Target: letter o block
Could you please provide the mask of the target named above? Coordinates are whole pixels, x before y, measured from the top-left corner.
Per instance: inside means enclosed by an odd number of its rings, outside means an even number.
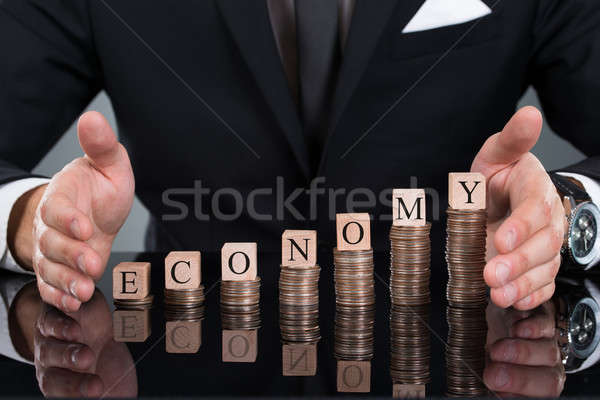
[[[221,255],[222,257],[222,280],[227,281],[232,281],[255,280],[257,276],[257,243],[225,243],[222,249]]]
[[[143,299],[150,294],[150,263],[146,262],[123,262],[114,267],[113,272],[113,299],[124,300],[130,299],[135,300]]]
[[[348,213],[344,214],[336,214],[337,249],[341,251],[351,250],[367,250],[371,248],[370,221],[370,217],[368,213]]]
[[[198,251],[171,251],[165,259],[165,285],[166,289],[195,289],[200,287],[201,281],[201,253]]]
[[[337,363],[337,388],[338,392],[345,392],[366,393],[370,392],[371,370],[371,361],[345,361],[339,360]]]
[[[480,173],[449,173],[449,190],[448,199],[450,207],[457,210],[477,210],[486,208],[486,178]]]

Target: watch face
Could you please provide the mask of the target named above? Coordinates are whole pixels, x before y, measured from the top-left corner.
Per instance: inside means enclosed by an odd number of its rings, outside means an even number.
[[[589,298],[584,298],[575,305],[569,319],[569,330],[568,332],[573,352],[579,358],[584,358],[589,356],[597,346],[600,339],[600,332],[598,332],[597,325],[600,310],[596,302]]]
[[[572,256],[577,263],[581,265],[586,265],[595,260],[600,252],[600,243],[597,239],[598,231],[598,224],[600,221],[600,213],[597,208],[593,203],[587,202],[579,205],[575,210],[571,222],[569,232],[569,246]]]

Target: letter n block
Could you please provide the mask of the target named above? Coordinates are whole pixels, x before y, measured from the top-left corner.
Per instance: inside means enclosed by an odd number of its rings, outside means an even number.
[[[136,300],[143,299],[150,294],[150,263],[146,262],[123,262],[114,267],[113,272],[113,299],[123,300],[132,299]]]
[[[113,332],[114,340],[118,342],[143,342],[151,335],[150,313],[148,308],[143,310],[115,310],[113,313]]]
[[[291,345],[287,344],[282,345],[282,364],[283,376],[315,376],[317,368],[317,347],[316,342],[312,344],[295,344]]]
[[[316,265],[317,239],[317,232],[314,230],[285,230],[282,236],[282,266],[297,267],[313,266]]]
[[[258,350],[258,330],[222,330],[222,362],[237,362],[252,363],[256,361]]]
[[[486,208],[486,179],[481,173],[449,173],[449,193],[448,198],[450,207],[459,210],[477,210]]]
[[[195,289],[200,287],[201,281],[201,253],[198,251],[171,251],[165,259],[165,285],[166,289]]]
[[[367,250],[371,248],[370,221],[370,217],[368,213],[348,213],[344,214],[336,214],[337,249],[341,251],[350,250]]]
[[[426,224],[426,214],[425,193],[424,189],[393,189],[393,204],[393,225],[400,226],[422,226]]]
[[[222,249],[221,255],[222,257],[222,280],[229,281],[256,280],[257,274],[257,243],[225,243]]]
[[[371,361],[344,361],[340,360],[337,364],[337,388],[338,392],[345,392],[366,393],[370,392],[371,368]]]

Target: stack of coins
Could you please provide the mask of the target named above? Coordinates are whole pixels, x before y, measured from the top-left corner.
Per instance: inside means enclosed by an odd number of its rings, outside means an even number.
[[[320,268],[317,264],[313,266],[281,266],[279,284],[279,294],[280,328],[282,340],[285,344],[298,343],[312,343],[320,340],[319,315],[319,295],[318,288]]]
[[[416,226],[392,226],[390,232],[391,249],[390,254],[391,259],[390,272],[390,290],[392,307],[402,305],[420,305],[430,303],[430,289],[429,291],[431,247],[429,235],[431,227],[431,222],[424,225]]]
[[[164,291],[165,313],[166,320],[201,320],[204,316],[204,302],[205,298],[204,293],[204,286],[201,285],[197,288],[165,289]]]
[[[375,302],[373,249],[363,250],[341,251],[334,248],[334,277],[336,298],[335,331],[335,340],[334,347],[335,357],[339,360],[369,360],[373,358]]]
[[[392,381],[396,384],[417,385],[424,385],[430,382],[430,334],[426,324],[429,318],[429,305],[419,306],[398,306],[392,308],[390,319],[391,341],[391,363],[390,368]]]
[[[454,397],[482,397],[489,393],[483,382],[483,374],[485,363],[485,346],[487,334],[487,326],[485,316],[485,307],[473,308],[460,308],[447,306],[447,320],[449,328],[446,350],[447,384],[447,395]]]
[[[227,281],[221,280],[221,286],[220,303],[222,327],[227,330],[247,330],[260,328],[261,323],[260,314],[260,285],[261,283],[260,276],[253,280]]]
[[[117,309],[128,310],[140,310],[149,309],[152,307],[154,296],[150,294],[142,299],[114,299],[113,302]]]
[[[485,265],[486,245],[486,225],[487,215],[485,209],[471,210],[459,210],[448,207],[447,214],[447,236],[446,259],[448,266],[449,281],[447,287],[447,298],[450,305],[460,307],[477,307],[487,303],[486,286],[483,275],[483,270]]]

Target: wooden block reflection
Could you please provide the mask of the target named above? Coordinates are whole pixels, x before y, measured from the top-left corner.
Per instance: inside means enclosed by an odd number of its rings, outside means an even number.
[[[150,336],[151,332],[150,313],[149,309],[143,310],[115,310],[113,313],[113,330],[114,340],[118,342],[143,342]]]
[[[283,376],[315,376],[317,368],[317,347],[316,343],[311,344],[304,344],[282,345],[282,362]]]
[[[403,399],[426,398],[426,385],[406,384],[393,384],[393,398]]]
[[[371,361],[343,361],[341,360],[337,362],[337,388],[338,392],[343,392],[366,393],[370,392],[371,366]]]
[[[166,352],[169,353],[186,353],[190,354],[198,352],[201,346],[201,321],[166,321],[166,334],[165,332]]]
[[[258,329],[252,330],[222,330],[222,358],[223,362],[239,362],[252,363],[256,361],[257,355],[257,337]]]

